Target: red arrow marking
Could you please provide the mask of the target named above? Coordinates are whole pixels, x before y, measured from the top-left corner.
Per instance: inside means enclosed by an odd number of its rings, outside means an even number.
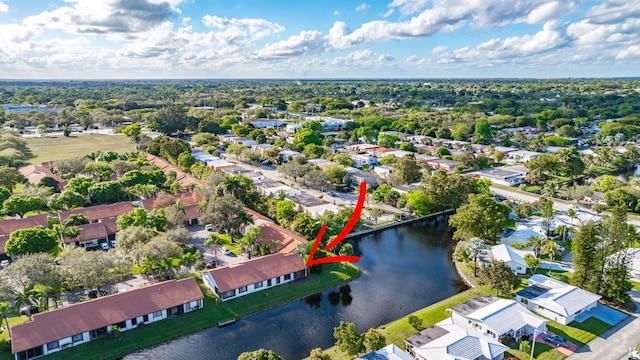
[[[362,182],[360,185],[360,191],[358,200],[354,212],[345,227],[330,244],[324,247],[325,251],[332,248],[344,239],[349,232],[353,229],[360,217],[361,212],[363,208],[366,195],[366,182]],[[317,259],[313,259],[319,246],[326,229],[326,224],[323,224],[317,236],[307,261],[306,266],[310,266],[318,264],[336,262],[343,262],[358,261],[362,258],[358,256],[334,256]]]

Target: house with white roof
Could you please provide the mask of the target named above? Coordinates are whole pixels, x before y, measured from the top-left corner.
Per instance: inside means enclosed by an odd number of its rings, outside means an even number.
[[[526,274],[528,269],[529,269],[525,260],[525,256],[529,254],[535,256],[533,251],[525,250],[519,250],[505,244],[500,244],[490,248],[493,255],[493,259],[496,260],[502,261],[510,267],[513,272],[517,275]]]
[[[301,156],[305,156],[301,153],[296,151],[290,150],[281,150],[279,154],[280,162],[285,163],[291,160]]]
[[[516,150],[518,151],[514,151],[507,153],[507,158],[516,162],[527,162],[542,155],[542,153],[532,151],[522,150]]]
[[[516,339],[533,334],[539,334],[546,331],[546,320],[537,316],[515,301],[502,299],[489,295],[472,299],[449,309],[451,317],[438,323],[433,327],[423,330],[418,334],[405,339],[407,351],[417,359],[428,360],[485,359],[502,359],[508,347],[498,341],[508,335]]]
[[[382,179],[386,179],[389,175],[393,173],[393,166],[389,165],[379,165],[381,166],[376,166],[373,170],[373,171],[376,175]]]
[[[378,159],[375,157],[370,155],[364,154],[350,154],[351,159],[354,161],[356,169],[357,168],[361,168],[365,166],[367,167],[371,167],[377,164],[378,164]]]
[[[381,349],[364,355],[355,360],[414,360],[414,358],[400,348],[393,344],[390,344]]]
[[[536,236],[545,237],[544,233],[541,231],[537,231],[531,228],[525,227],[519,225],[516,230],[507,229],[499,241],[503,244],[511,245],[516,244],[523,244],[527,242],[529,238]]]
[[[640,281],[640,248],[631,248],[627,249],[628,255],[630,260],[629,261],[630,277],[636,281]]]
[[[527,281],[530,286],[516,293],[516,300],[525,306],[530,310],[564,325],[571,323],[577,315],[588,311],[596,306],[601,296],[573,286],[539,274],[531,276]]]

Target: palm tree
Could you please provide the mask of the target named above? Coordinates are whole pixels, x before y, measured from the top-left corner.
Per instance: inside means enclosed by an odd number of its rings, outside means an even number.
[[[254,226],[246,232],[246,233],[242,238],[240,244],[242,251],[250,254],[254,253],[257,248],[258,244],[258,240],[264,236],[262,233],[260,228]]]
[[[11,335],[10,327],[9,325],[7,316],[9,311],[11,307],[9,302],[4,302],[0,303],[0,313],[2,317],[5,321],[6,327],[8,331],[9,337],[10,339]]]
[[[527,240],[526,245],[532,247],[535,255],[538,258],[547,240],[541,236],[532,236]]]
[[[197,213],[201,215],[205,213],[208,205],[208,202],[205,200],[199,202],[196,208]]]
[[[547,240],[549,241],[546,241],[542,250],[543,255],[548,255],[551,261],[554,261],[555,255],[557,254],[558,250],[558,245],[555,241],[551,240]]]
[[[19,310],[23,305],[26,305],[28,319],[31,320],[31,307],[37,303],[38,303],[39,297],[35,291],[31,289],[24,289],[23,292],[19,292],[15,294],[15,308]]]
[[[44,310],[49,310],[49,304],[50,300],[54,300],[54,305],[57,309],[58,305],[58,301],[61,301],[60,289],[55,287],[38,284],[33,289],[38,295],[40,302],[40,307]]]
[[[567,216],[569,216],[571,221],[571,225],[572,227],[574,226],[573,222],[574,220],[577,216],[577,212],[574,208],[570,207],[567,211]]]
[[[206,245],[213,245],[213,249],[216,265],[218,262],[217,251],[222,239],[220,235],[216,233],[212,233],[209,235],[209,239],[205,240],[203,244]]]
[[[558,187],[557,182],[553,181],[554,180],[549,180],[544,186],[541,191],[542,195],[550,198],[554,198],[557,197],[557,193]]]
[[[237,193],[238,191],[242,186],[240,179],[236,176],[227,176],[224,180],[220,185],[222,188],[225,194],[230,194],[235,197],[237,197]]]
[[[157,263],[156,259],[152,256],[148,256],[142,260],[140,264],[140,272],[144,274],[153,274],[154,269],[158,268],[157,267]]]
[[[184,253],[181,259],[181,264],[185,266],[187,268],[187,272],[188,274],[191,268],[196,262],[196,258],[194,254],[190,253]]]

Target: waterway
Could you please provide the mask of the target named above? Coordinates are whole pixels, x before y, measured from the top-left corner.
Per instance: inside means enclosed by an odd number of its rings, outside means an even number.
[[[438,224],[423,223],[408,225],[388,230],[352,241],[358,255],[362,256],[362,260],[355,264],[362,270],[362,276],[342,288],[331,289],[279,307],[241,319],[235,324],[222,328],[212,328],[127,356],[126,360],[155,359],[236,359],[240,353],[261,348],[270,349],[286,359],[300,359],[309,355],[310,350],[317,347],[326,348],[334,344],[333,329],[342,320],[354,322],[359,332],[374,328],[441,300],[465,289],[465,285],[460,280],[451,261],[452,241],[452,230],[442,222]]]

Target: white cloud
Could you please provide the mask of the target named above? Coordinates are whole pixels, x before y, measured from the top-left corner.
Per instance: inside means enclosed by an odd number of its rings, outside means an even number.
[[[634,45],[620,51],[616,56],[616,59],[620,60],[630,58],[639,58],[640,60],[640,45]]]
[[[291,57],[296,56],[302,56],[321,52],[326,49],[326,43],[325,38],[320,31],[304,31],[297,35],[292,36],[287,39],[271,44],[267,44],[263,49],[259,50],[255,53],[258,58],[269,59],[274,59]]]
[[[387,6],[392,10],[397,7],[402,15],[409,15],[414,13],[424,8],[429,2],[429,0],[395,0]]]
[[[370,5],[366,4],[367,3],[362,3],[362,4],[356,7],[355,10],[358,11],[362,11],[366,10],[370,8]]]
[[[449,48],[446,46],[442,46],[442,45],[440,46],[436,46],[432,51],[432,53],[437,54],[437,53],[441,53],[447,50]]]
[[[386,18],[390,16],[394,13],[394,9],[392,8],[388,10],[383,14],[383,18]]]
[[[587,16],[592,23],[602,24],[613,23],[618,23],[623,21],[628,18],[636,18],[640,17],[640,2],[636,1],[614,0],[606,1],[603,4],[595,6],[589,9]]]
[[[1,0],[0,2],[0,13],[3,12],[8,12],[9,8],[9,6],[3,2]]]
[[[184,26],[188,25],[191,21],[192,19],[189,17],[184,17],[182,20],[182,25]]]
[[[333,15],[336,16],[340,16],[340,11],[336,10],[334,10]]]
[[[61,30],[69,33],[82,34],[131,34],[146,31],[160,24],[172,14],[177,11],[177,7],[183,0],[142,0],[130,1],[108,0],[103,1],[85,0],[68,0],[74,6],[63,6],[51,11],[44,11],[37,15],[25,18],[23,23],[27,25],[40,28]]]

